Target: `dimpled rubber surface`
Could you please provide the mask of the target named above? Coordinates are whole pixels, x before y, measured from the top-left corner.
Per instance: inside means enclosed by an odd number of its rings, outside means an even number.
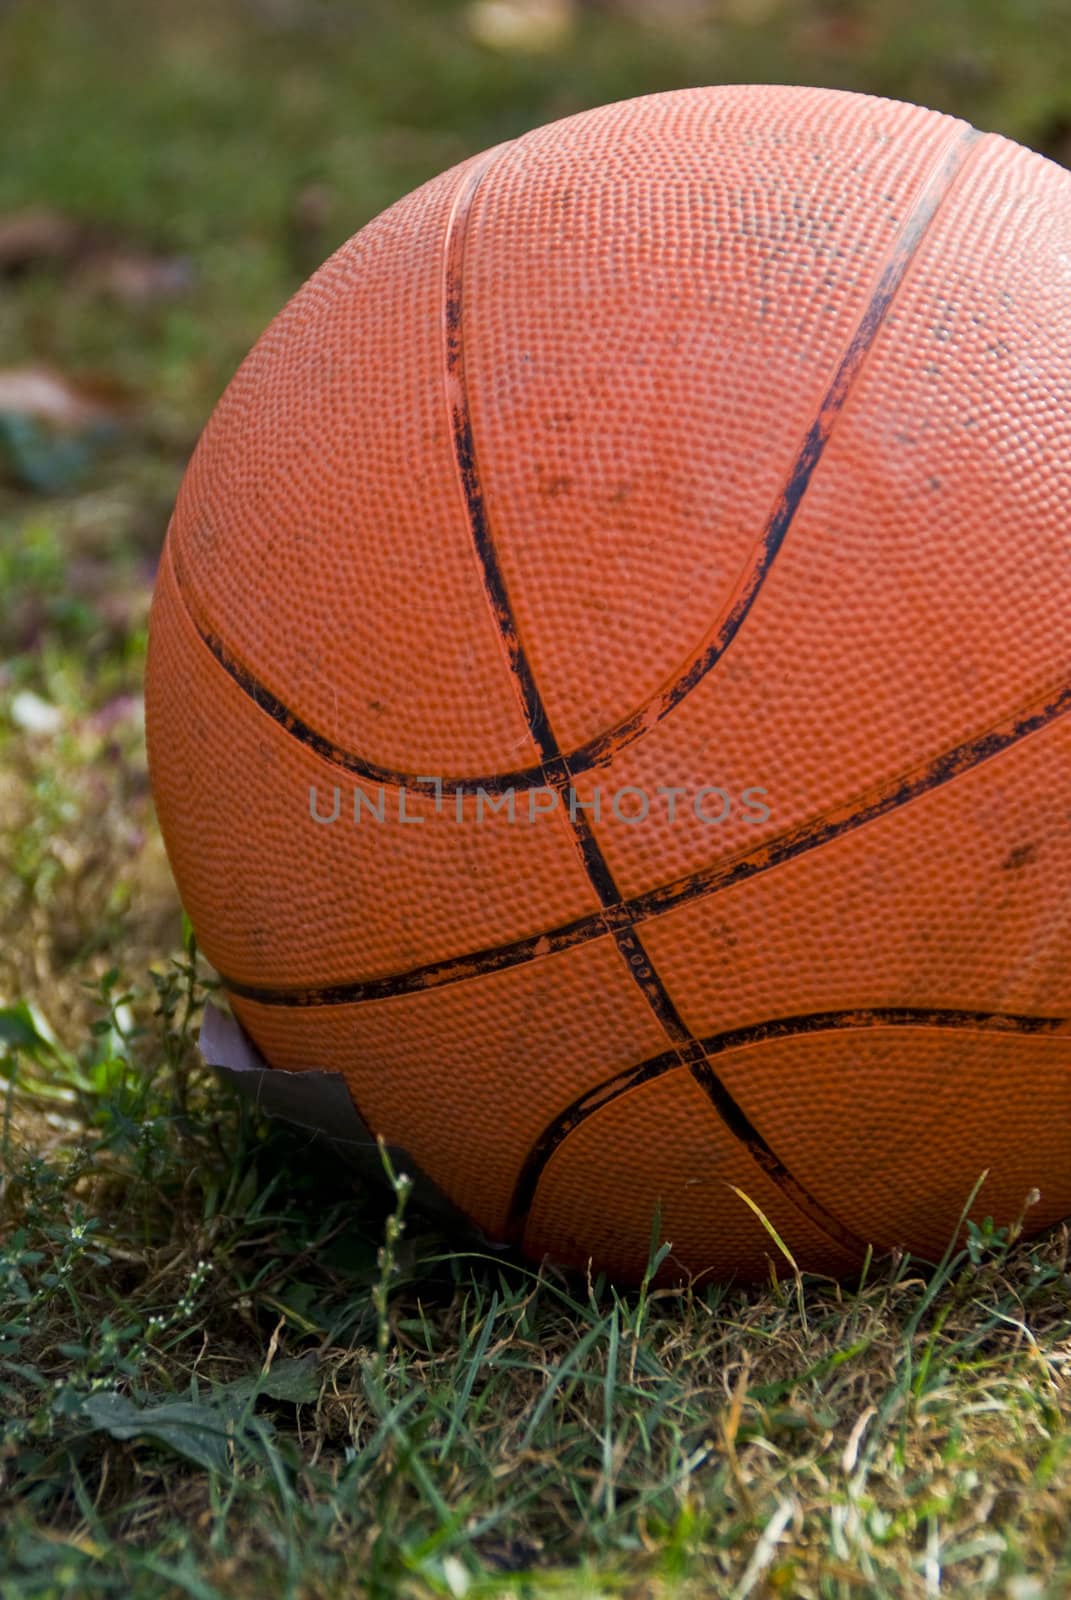
[[[655,1214],[673,1249],[664,1273],[762,1274],[775,1247],[746,1194],[807,1268],[847,1273],[869,1244],[940,1253],[983,1169],[974,1215],[1009,1222],[1036,1188],[1035,1228],[1071,1212],[1071,176],[1034,154],[920,108],[830,91],[740,86],[670,93],[587,112],[474,158],[401,201],[340,249],[283,311],[241,368],[197,445],[167,538],[151,621],[147,709],[151,771],[165,842],[202,948],[222,972],[238,1017],[275,1068],[341,1072],[366,1123],[396,1144],[490,1235],[566,1262],[640,1276]],[[701,821],[691,800],[702,787],[727,794],[724,821]],[[608,798],[628,785],[646,796],[647,815],[624,821]],[[590,808],[569,816],[567,783]]]

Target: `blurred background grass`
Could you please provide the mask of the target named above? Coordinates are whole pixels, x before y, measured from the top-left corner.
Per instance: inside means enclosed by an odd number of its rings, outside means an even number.
[[[42,203],[190,260],[196,281],[187,298],[132,319],[129,306],[67,303],[38,282],[2,299],[0,341],[9,359],[35,357],[104,365],[141,394],[146,407],[194,426],[262,325],[321,258],[397,196],[475,150],[600,102],[685,85],[739,81],[786,81],[849,88],[913,100],[958,114],[1064,160],[1071,152],[1071,9],[1065,0],[642,0],[511,0],[473,5],[439,0],[10,0],[0,11],[0,215]]]

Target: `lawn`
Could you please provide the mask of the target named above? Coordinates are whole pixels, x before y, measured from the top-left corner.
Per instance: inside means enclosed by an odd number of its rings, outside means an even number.
[[[1059,1600],[1071,1592],[1071,1264],[1066,1226],[1033,1243],[982,1225],[937,1263],[875,1258],[851,1285],[801,1277],[776,1251],[767,1284],[628,1291],[470,1252],[418,1213],[400,1173],[368,1186],[293,1130],[260,1121],[207,1071],[196,1052],[197,1021],[214,982],[185,925],[153,818],[144,754],[141,685],[153,568],[185,460],[218,394],[260,329],[322,257],[394,198],[469,153],[587,105],[679,84],[773,79],[866,89],[939,105],[1071,162],[1071,7],[1056,0],[905,1],[729,0],[690,8],[592,4],[542,49],[494,49],[463,5],[382,0],[12,0],[0,5],[0,1154],[0,1600],[82,1597],[779,1596],[802,1600],[971,1595],[973,1600]]]

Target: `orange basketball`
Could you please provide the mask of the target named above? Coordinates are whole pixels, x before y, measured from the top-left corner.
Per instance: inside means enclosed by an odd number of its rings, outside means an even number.
[[[399,1146],[484,1233],[539,1257],[640,1275],[655,1220],[677,1272],[761,1274],[777,1231],[802,1267],[848,1274],[869,1244],[940,1253],[983,1171],[973,1215],[1008,1223],[1037,1188],[1032,1228],[1071,1212],[1071,175],[1028,150],[917,106],[808,88],[732,87],[665,93],[575,116],[469,160],[390,208],[342,247],[285,308],[241,367],[197,445],[167,538],[153,608],[147,691],[151,768],[163,831],[185,906],[243,1027],[275,1070],[340,1074],[367,1126]]]

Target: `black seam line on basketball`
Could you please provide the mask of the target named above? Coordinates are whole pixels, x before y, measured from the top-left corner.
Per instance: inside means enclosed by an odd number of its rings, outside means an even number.
[[[928,1028],[1034,1036],[1057,1035],[1071,1018],[984,1012],[946,1008],[932,1009],[893,1007],[819,1012],[772,1019],[730,1030],[698,1041],[705,1054],[716,1055],[762,1043],[811,1034],[887,1028]],[[548,1124],[533,1145],[517,1180],[510,1206],[511,1226],[519,1230],[527,1216],[540,1178],[553,1154],[569,1135],[600,1108],[638,1086],[678,1069],[681,1064],[676,1051],[667,1051],[608,1078],[571,1102]]]
[[[469,176],[454,199],[443,245],[445,386],[457,472],[464,499],[469,529],[488,604],[506,654],[513,683],[532,740],[540,756],[539,770],[543,783],[561,785],[565,776],[560,749],[522,640],[487,514],[477,457],[465,362],[464,313],[464,269],[469,220],[477,191],[486,171],[486,163]],[[669,997],[630,928],[616,929],[603,917],[603,929],[613,937],[631,975],[674,1044],[687,1035]],[[585,874],[603,908],[617,907],[622,898],[608,863],[587,820],[571,805],[568,824]]]
[[[468,219],[486,165],[472,174],[455,199],[444,242],[445,376],[457,468],[466,503],[470,531],[483,578],[485,593],[506,651],[518,695],[548,783],[552,776],[548,764],[555,763],[554,779],[562,781],[561,752],[525,650],[485,506],[472,425],[464,359],[464,263]],[[616,927],[603,918],[627,970],[669,1040],[681,1065],[689,1068],[701,1084],[712,1107],[732,1136],[741,1142],[773,1182],[792,1192],[799,1205],[843,1243],[852,1236],[807,1193],[757,1132],[714,1071],[681,1016],[665,982],[633,926]],[[614,911],[623,901],[610,866],[586,817],[570,804],[568,822],[586,874],[605,911]]]
[[[605,913],[613,911],[623,903],[623,897],[615,880],[608,862],[584,814],[578,808],[570,807],[567,818],[587,877],[598,898],[603,910],[602,919],[606,933],[615,934],[615,927],[607,919]],[[547,780],[553,787],[558,788],[559,783],[553,774]]]
[[[250,984],[224,976],[224,985],[237,995],[268,1005],[312,1006],[366,1003],[427,990],[497,972],[593,941],[610,931],[660,916],[682,904],[701,899],[802,856],[896,810],[992,759],[1071,712],[1070,682],[1055,693],[905,775],[901,775],[842,806],[810,820],[716,866],[665,883],[596,914],[589,914],[547,931],[395,974],[328,985],[284,987]]]
[[[459,190],[452,207],[443,246],[445,383],[457,471],[464,498],[469,528],[488,603],[505,650],[520,704],[533,742],[540,755],[540,772],[545,784],[561,785],[566,777],[559,746],[524,646],[486,509],[477,456],[465,364],[464,307],[465,255],[472,207],[487,164],[470,174]],[[625,965],[672,1044],[687,1050],[693,1041],[659,975],[631,926],[616,927],[603,917],[603,929],[613,937]],[[604,910],[610,911],[621,905],[622,897],[609,864],[585,815],[570,805],[567,818],[583,869]]]
[[[559,758],[561,753],[520,636],[495,543],[491,533],[477,460],[466,373],[463,318],[464,262],[472,205],[491,163],[485,160],[466,176],[454,198],[443,242],[445,374],[454,458],[466,508],[469,529],[480,568],[484,591],[506,654],[528,729],[542,763]]]
[[[783,490],[757,545],[757,556],[731,608],[712,637],[669,686],[623,720],[567,752],[561,752],[547,724],[545,708],[531,677],[531,667],[522,651],[513,665],[523,693],[530,728],[544,760],[512,771],[440,779],[443,795],[480,788],[489,796],[557,783],[606,764],[618,753],[661,722],[718,663],[749,613],[782,545],[826,445],[831,429],[933,216],[982,134],[970,127],[962,132],[923,188],[892,249],[876,287],[839,364],[815,420],[805,436]],[[198,619],[181,572],[175,571],[194,625],[215,658],[233,680],[290,734],[330,764],[374,784],[400,788],[415,788],[421,775],[380,764],[338,745],[307,723],[282,702]],[[486,510],[475,467],[471,422],[466,413],[454,433],[454,448],[470,514],[486,539]],[[457,342],[460,313],[460,284],[446,305],[448,354]],[[504,588],[496,552],[490,551],[491,604],[497,609]],[[482,166],[466,180],[473,192],[487,169]]]
[[[566,777],[562,754],[525,649],[487,513],[476,450],[465,363],[464,300],[465,258],[469,224],[476,194],[489,166],[486,162],[469,175],[455,196],[443,243],[445,388],[457,471],[465,504],[470,534],[489,608],[507,657],[513,683],[532,741],[540,755],[539,769],[543,784],[561,786]],[[569,807],[569,826],[586,876],[603,907],[617,906],[622,898],[608,863],[587,820],[573,806]]]

